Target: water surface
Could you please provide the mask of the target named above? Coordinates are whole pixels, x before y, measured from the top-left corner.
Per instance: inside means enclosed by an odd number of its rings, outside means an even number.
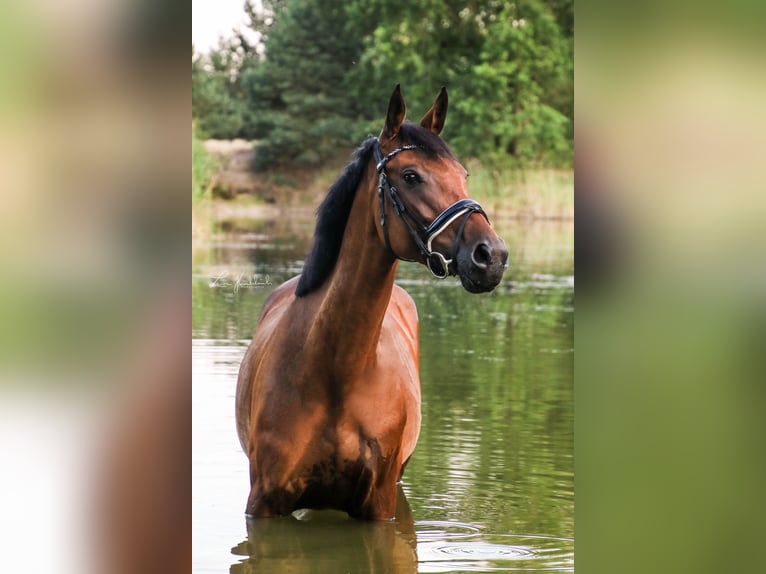
[[[524,223],[492,213],[494,225],[509,246],[511,267],[500,286],[492,294],[474,295],[465,292],[455,278],[436,282],[423,266],[401,263],[397,281],[415,298],[420,318],[423,419],[419,443],[405,473],[395,522],[364,524],[336,511],[306,511],[282,519],[246,521],[243,510],[249,489],[246,457],[240,449],[234,426],[234,391],[239,364],[255,327],[260,306],[273,288],[300,271],[314,225],[309,212],[285,212],[278,218],[232,220],[212,223],[206,240],[196,243],[193,252],[193,572],[203,572],[436,572],[573,571],[573,275],[572,222]]]

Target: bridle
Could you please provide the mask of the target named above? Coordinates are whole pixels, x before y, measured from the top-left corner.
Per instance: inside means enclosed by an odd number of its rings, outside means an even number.
[[[411,261],[398,256],[391,248],[386,220],[386,197],[388,197],[396,213],[404,224],[423,257],[430,272],[438,279],[443,279],[450,275],[449,267],[456,258],[462,233],[468,219],[473,213],[478,212],[489,222],[488,217],[479,203],[469,198],[459,200],[445,209],[426,227],[415,214],[407,209],[397,190],[390,182],[385,169],[386,164],[398,154],[404,151],[416,149],[416,145],[405,145],[395,149],[383,157],[380,143],[376,141],[373,149],[376,163],[376,169],[379,175],[378,195],[380,204],[380,225],[383,230],[386,246],[396,258]],[[433,240],[461,216],[462,218],[453,245],[451,258],[447,259],[441,252],[431,250]]]

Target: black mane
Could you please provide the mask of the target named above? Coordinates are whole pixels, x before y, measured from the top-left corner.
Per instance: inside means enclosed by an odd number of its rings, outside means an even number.
[[[331,187],[317,211],[317,221],[312,249],[307,258],[295,292],[296,296],[301,297],[320,287],[333,269],[339,253],[346,225],[357,189],[365,169],[370,159],[377,137],[368,137],[356,151],[352,160]]]
[[[317,211],[317,221],[312,248],[307,258],[295,292],[296,296],[303,297],[321,286],[333,270],[338,257],[348,219],[356,192],[377,141],[376,137],[370,136],[357,149],[351,161],[331,187]],[[400,128],[397,144],[402,145],[415,145],[429,157],[454,157],[448,145],[437,135],[417,124],[406,122]]]

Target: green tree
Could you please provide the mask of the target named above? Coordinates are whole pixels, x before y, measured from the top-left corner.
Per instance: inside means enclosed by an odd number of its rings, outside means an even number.
[[[359,65],[351,71],[350,88],[356,99],[365,103],[364,115],[373,121],[369,130],[378,129],[381,115],[385,110],[386,97],[396,83],[401,83],[403,88],[412,120],[416,120],[431,104],[440,86],[446,85],[453,96],[463,93],[463,86],[470,81],[469,73],[483,40],[474,18],[486,0],[425,0],[420,2],[364,0],[350,3],[347,9],[360,33],[364,33],[364,49]],[[456,124],[451,118],[445,130],[451,140],[456,132]],[[365,30],[365,22],[376,22],[373,28]]]
[[[457,144],[474,156],[500,158],[506,154],[524,163],[566,163],[571,155],[571,132],[572,118],[566,93],[571,92],[572,80],[571,45],[564,37],[553,13],[539,0],[526,0],[504,5],[498,13],[486,21],[483,44],[476,64],[472,67],[467,92],[456,104],[462,127]]]
[[[360,102],[375,102],[397,82],[403,84],[412,117],[426,109],[440,85],[448,85],[454,101],[445,133],[460,155],[494,159],[500,161],[511,156],[521,163],[568,163],[571,153],[573,110],[572,47],[573,17],[571,1],[559,3],[524,0],[514,3],[483,0],[425,0],[421,2],[365,0],[350,3],[347,9],[353,21],[363,30],[363,22],[376,21],[377,25],[365,35],[360,65],[351,72],[351,91]],[[380,109],[365,109],[365,116],[372,118],[380,115]]]
[[[246,1],[250,34],[236,33],[206,57],[193,60],[193,111],[199,131],[207,136],[257,138],[256,168],[316,164],[339,153],[367,133],[377,133],[391,87],[401,82],[413,121],[426,110],[441,85],[448,86],[453,101],[445,134],[461,157],[476,157],[502,164],[509,160],[518,165],[571,163],[573,136],[573,0],[518,0],[514,3],[495,0],[424,0],[416,3],[403,0],[350,0],[344,4],[331,0],[264,0],[258,11],[250,0]]]
[[[192,110],[199,132],[206,137],[228,138],[241,137],[249,139],[256,137],[252,109],[255,96],[249,88],[251,78],[257,75],[263,63],[263,46],[287,0],[263,0],[258,10],[252,0],[245,0],[244,10],[248,19],[246,30],[234,29],[229,37],[220,38],[217,46],[207,54],[198,54],[192,47]]]
[[[358,58],[361,48],[360,38],[346,27],[349,21],[343,4],[333,0],[292,0],[279,13],[266,41],[264,66],[250,71],[244,79],[253,111],[251,128],[254,136],[260,138],[255,159],[257,168],[294,164],[314,165],[329,157],[337,155],[339,147],[345,148],[357,138],[354,119],[359,113],[347,89],[348,72]]]
[[[222,40],[219,46],[208,55],[193,53],[192,62],[192,115],[201,136],[226,139],[237,137],[240,133],[242,127],[246,103],[238,94],[236,70],[238,63],[232,56],[234,53],[230,44]]]

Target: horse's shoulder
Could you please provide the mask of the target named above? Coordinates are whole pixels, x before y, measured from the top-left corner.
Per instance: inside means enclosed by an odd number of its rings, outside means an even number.
[[[398,285],[394,285],[391,298],[391,303],[408,317],[417,322],[418,318],[417,312],[417,308],[414,301],[408,292]]]
[[[291,301],[294,296],[295,289],[300,276],[296,276],[283,283],[272,291],[266,299],[262,306],[258,321],[259,323],[264,320],[267,316],[275,310],[282,307]]]
[[[413,345],[417,346],[418,332],[418,318],[417,309],[414,301],[410,295],[403,289],[395,284],[386,314],[386,318],[393,321],[390,326],[396,325],[394,330],[403,335],[412,342]],[[384,329],[387,323],[384,320]]]

